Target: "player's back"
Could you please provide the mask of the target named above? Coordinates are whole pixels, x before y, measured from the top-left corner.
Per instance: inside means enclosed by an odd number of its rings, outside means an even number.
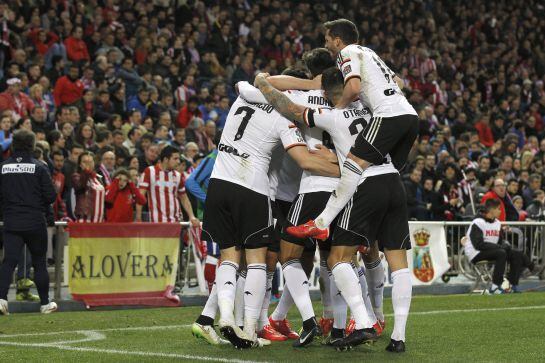
[[[360,99],[364,104],[369,105],[374,117],[390,117],[408,114],[412,114],[416,115],[416,112],[406,99],[402,92],[395,81],[395,74],[373,50],[356,44],[352,44],[347,46],[339,52],[337,59],[337,66],[342,71],[345,82],[352,77],[359,77],[361,80]]]
[[[287,129],[295,126],[285,119],[269,104],[249,103],[239,96],[230,109],[218,148],[218,156],[211,177],[232,182],[268,196],[269,192],[268,171],[272,152],[282,138],[282,134],[287,135]],[[293,140],[294,144],[305,144],[300,135]]]

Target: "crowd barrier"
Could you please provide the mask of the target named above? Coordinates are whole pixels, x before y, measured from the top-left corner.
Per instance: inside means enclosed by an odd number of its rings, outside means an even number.
[[[439,279],[446,283],[454,276],[462,275],[471,280],[476,279],[463,252],[463,248],[460,241],[469,228],[470,222],[432,222],[410,221],[410,226],[413,248],[409,256],[409,268],[413,270],[413,282],[417,284],[425,284],[436,283]],[[525,253],[536,263],[545,263],[545,222],[505,222],[508,229],[505,237],[512,247]],[[194,234],[188,232],[188,240],[179,242],[185,247],[180,248],[178,262],[176,284],[182,292],[187,288],[197,288],[200,293],[206,294],[207,289],[203,271],[203,262],[199,249],[195,247]],[[55,222],[55,241],[54,256],[55,260],[53,284],[54,288],[54,299],[61,299],[61,289],[68,284],[67,271],[64,267],[63,262],[67,253],[67,248],[69,241],[69,233],[66,222]],[[315,263],[315,268],[310,278],[311,288],[318,288],[318,281],[319,259]],[[181,222],[181,227],[185,229],[189,228],[189,222]],[[545,278],[542,272],[541,279]]]

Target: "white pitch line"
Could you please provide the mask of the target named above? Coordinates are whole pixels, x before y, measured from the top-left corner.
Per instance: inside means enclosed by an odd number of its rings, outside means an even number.
[[[62,350],[84,352],[102,353],[109,354],[131,355],[149,357],[169,358],[205,361],[233,363],[268,363],[264,361],[253,361],[211,357],[169,353],[153,352],[120,350],[114,349],[89,348],[81,347],[74,347],[63,345],[53,345],[45,343],[28,343],[6,342],[0,342],[1,345],[5,345],[27,347],[49,348],[53,348]]]
[[[463,313],[486,312],[500,311],[515,310],[528,310],[541,309],[545,309],[545,305],[539,305],[535,306],[510,307],[498,308],[473,309],[462,309],[440,310],[427,311],[409,312],[409,316],[416,315],[434,315],[456,313]],[[383,314],[386,316],[390,316],[391,318],[395,314]]]
[[[191,324],[185,324],[181,325],[176,325],[154,326],[146,326],[134,327],[116,328],[98,329],[78,330],[60,331],[52,332],[30,333],[21,334],[5,335],[0,334],[0,338],[9,338],[31,336],[45,336],[62,334],[75,333],[83,333],[88,331],[97,332],[105,332],[128,331],[153,330],[159,330],[174,329],[191,327]]]

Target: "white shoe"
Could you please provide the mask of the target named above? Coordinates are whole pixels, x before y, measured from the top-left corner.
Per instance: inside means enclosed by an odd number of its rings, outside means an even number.
[[[42,305],[40,308],[40,313],[44,314],[48,314],[56,311],[57,309],[58,308],[56,303],[54,302],[50,302],[46,305]]]
[[[226,340],[219,337],[215,330],[213,326],[204,325],[194,322],[191,329],[194,337],[200,338],[212,345],[223,345],[230,344],[230,342]]]
[[[1,299],[0,300],[0,314],[3,315],[9,315],[8,306],[8,304],[7,300]]]
[[[252,347],[256,348],[257,347],[261,348],[262,347],[271,345],[271,341],[267,339],[262,338],[258,338],[254,341],[254,345]]]

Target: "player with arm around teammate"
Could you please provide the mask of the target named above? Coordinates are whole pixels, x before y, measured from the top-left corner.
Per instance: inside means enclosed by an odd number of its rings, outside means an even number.
[[[376,334],[365,308],[358,279],[349,263],[360,244],[369,247],[371,242],[377,240],[380,248],[384,250],[391,269],[394,282],[393,297],[395,321],[391,344],[386,349],[390,351],[404,351],[405,326],[409,309],[412,289],[405,251],[410,248],[410,242],[403,185],[398,172],[392,163],[390,158],[388,154],[384,163],[368,168],[363,174],[358,190],[339,218],[328,263],[338,287],[354,315],[356,322],[356,330],[350,335],[339,342],[338,347],[353,346],[369,340],[376,340]],[[271,104],[286,117],[297,122],[304,122],[310,126],[315,125],[327,129],[333,127],[331,120],[336,120],[335,114],[344,111],[337,109],[309,109],[293,103],[284,95],[270,85],[263,73],[256,77],[255,84]],[[343,162],[351,146],[345,147],[346,143],[350,143],[350,137],[340,137],[339,143],[335,143],[339,161]],[[336,135],[344,129],[335,125]],[[337,89],[337,97],[342,88],[342,84]],[[344,148],[345,152],[338,152]]]

